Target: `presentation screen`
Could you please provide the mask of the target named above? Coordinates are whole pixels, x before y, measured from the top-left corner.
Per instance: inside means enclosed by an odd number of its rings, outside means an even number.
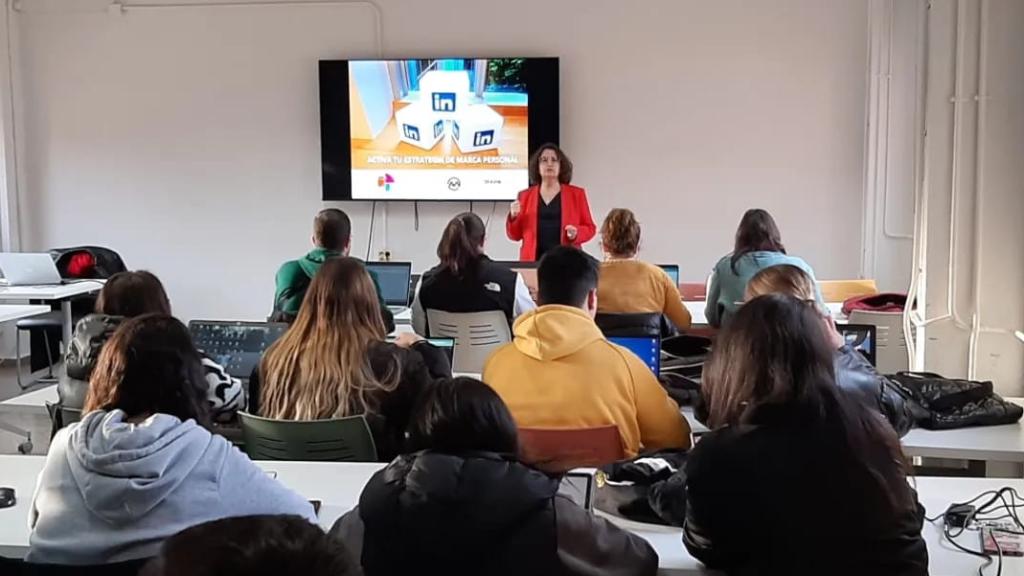
[[[543,143],[558,142],[558,60],[554,58],[509,58],[469,59],[447,58],[391,60],[336,60],[320,62],[321,134],[323,200],[465,201],[512,201],[528,184],[529,154]]]

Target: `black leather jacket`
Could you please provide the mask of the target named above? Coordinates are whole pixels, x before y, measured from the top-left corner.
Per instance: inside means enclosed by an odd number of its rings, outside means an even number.
[[[900,437],[906,434],[914,426],[914,420],[909,403],[895,385],[882,375],[858,352],[847,344],[838,350],[834,358],[834,364],[837,384],[844,390],[865,402],[867,406],[878,411],[885,416]]]

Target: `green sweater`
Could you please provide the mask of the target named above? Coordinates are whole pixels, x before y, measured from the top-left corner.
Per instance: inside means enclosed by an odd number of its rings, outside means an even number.
[[[294,317],[298,312],[311,281],[323,263],[329,258],[343,256],[340,252],[317,247],[298,260],[292,260],[285,263],[280,267],[276,275],[275,306],[275,312],[279,311]],[[374,284],[382,310],[387,310],[386,306],[381,295],[379,281],[375,272],[369,271],[370,276]]]

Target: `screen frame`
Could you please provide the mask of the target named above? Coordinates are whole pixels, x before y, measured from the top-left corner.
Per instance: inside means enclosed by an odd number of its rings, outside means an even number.
[[[412,286],[411,282],[412,270],[412,261],[369,261],[364,264],[368,271],[374,268],[399,268],[407,271],[407,276],[411,280],[406,284],[410,285],[406,289],[406,295],[404,303],[393,300],[389,300],[382,294],[381,296],[386,306],[408,306],[412,298]]]
[[[394,58],[321,59],[318,64],[320,115],[320,130],[322,201],[336,202],[512,202],[514,198],[500,200],[467,197],[435,199],[405,198],[372,199],[352,197],[352,165],[349,83],[349,62],[366,61],[398,61],[424,58]],[[541,146],[548,143],[560,144],[560,77],[558,57],[495,56],[490,58],[524,58],[527,63],[528,117],[527,152],[528,158]],[[543,92],[535,94],[529,87],[536,84],[545,85]],[[426,57],[432,59],[456,58],[461,59],[473,59],[464,57]]]

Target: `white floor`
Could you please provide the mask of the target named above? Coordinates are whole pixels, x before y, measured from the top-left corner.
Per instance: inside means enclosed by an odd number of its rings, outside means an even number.
[[[45,455],[49,445],[50,435],[50,421],[45,415],[23,413],[0,408],[0,423],[12,425],[27,431],[31,434],[33,447],[32,453]],[[1,360],[0,365],[0,402],[20,395],[26,392],[21,390],[17,384],[14,360]],[[24,436],[16,435],[6,430],[0,429],[0,454],[18,454],[18,445],[26,440]],[[21,366],[24,371],[22,376],[26,381],[30,378],[27,373],[27,357]],[[32,387],[28,391],[38,389]],[[37,376],[44,373],[40,372]]]

